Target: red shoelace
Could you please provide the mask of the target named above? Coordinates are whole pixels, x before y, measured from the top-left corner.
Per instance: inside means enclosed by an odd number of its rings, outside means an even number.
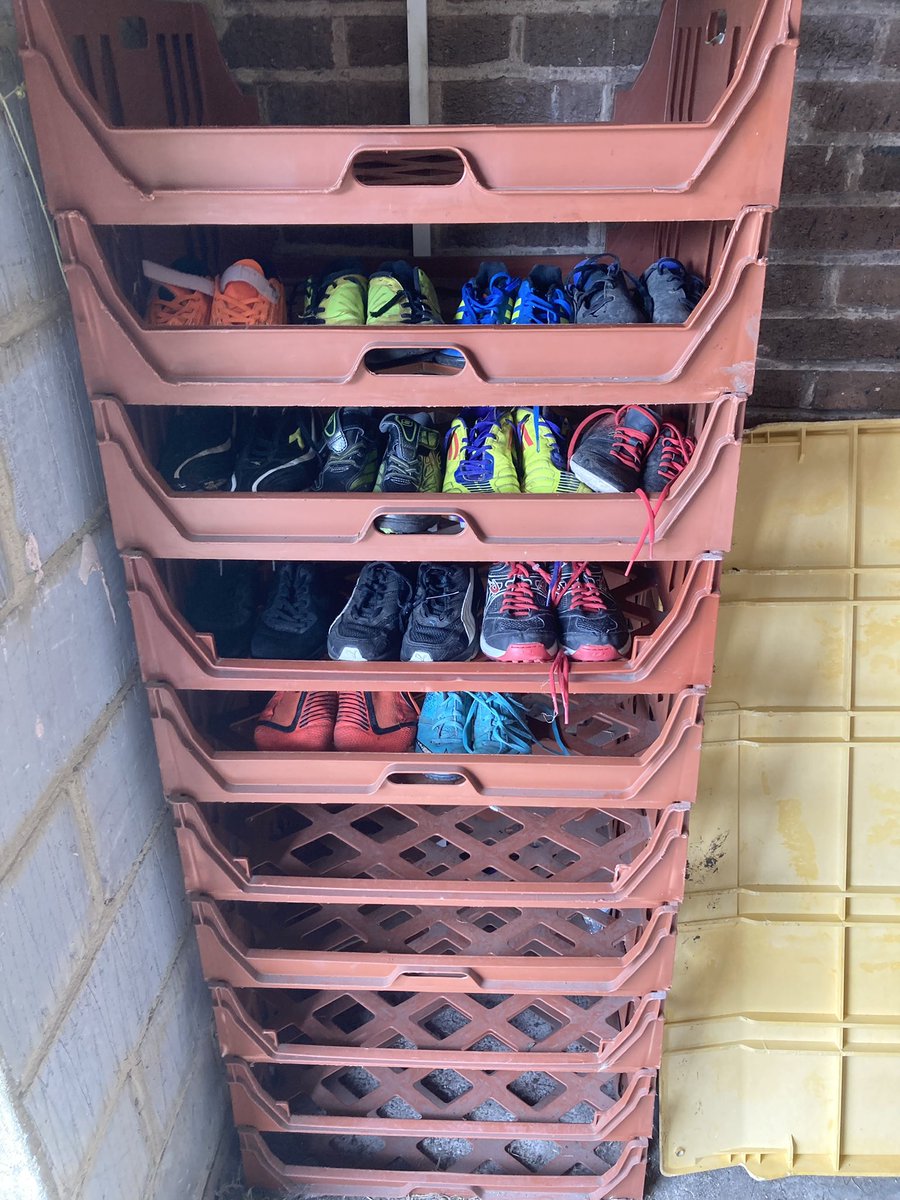
[[[508,568],[507,583],[504,588],[504,592],[500,607],[500,612],[515,618],[525,617],[537,611],[537,605],[531,580],[532,569],[550,584],[550,577],[537,564],[509,563]]]
[[[572,572],[568,580],[562,585],[559,566],[555,569],[551,586],[550,602],[557,606],[565,595],[571,593],[573,603],[586,612],[591,613],[606,611],[607,607],[602,594],[590,571],[588,562],[573,562]]]
[[[649,545],[649,554],[652,558],[655,536],[655,521],[668,494],[672,485],[684,471],[696,448],[696,443],[694,439],[683,434],[674,425],[666,424],[660,428],[659,438],[663,443],[659,473],[667,481],[654,504],[643,489],[638,489],[636,493],[641,499],[647,511],[647,521],[626,568],[625,576],[627,579],[646,540]]]

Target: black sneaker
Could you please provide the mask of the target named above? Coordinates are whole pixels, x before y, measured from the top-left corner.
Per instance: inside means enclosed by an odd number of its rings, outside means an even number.
[[[254,412],[250,436],[239,453],[232,477],[231,488],[232,492],[255,492],[264,491],[295,492],[308,490],[317,475],[318,457],[312,443],[309,419],[301,409],[261,409]]]
[[[691,275],[679,261],[669,258],[662,258],[648,267],[641,277],[640,284],[647,316],[653,323],[666,324],[679,324],[685,322],[705,291],[705,285],[698,277]]]
[[[371,491],[376,477],[379,449],[376,426],[376,418],[371,408],[342,408],[332,412],[324,427],[320,452],[323,462],[314,490],[324,492]]]
[[[549,605],[549,577],[537,564],[517,563],[500,563],[492,566],[488,575],[487,590],[480,642],[483,653],[489,658],[496,660],[528,662],[552,661],[557,651],[557,634],[555,617]]]
[[[414,415],[389,414],[382,419],[379,430],[387,435],[387,444],[374,487],[374,492],[401,494],[414,494],[426,492],[441,492],[442,466],[440,448],[441,438],[430,415],[423,413]],[[379,519],[378,526],[385,533],[412,533],[432,530],[435,526],[434,517],[429,515],[392,514]]]
[[[637,299],[630,290],[627,273],[622,269],[618,259],[615,255],[608,254],[582,260],[573,268],[567,280],[567,289],[572,299],[576,324],[593,324],[614,325],[646,322],[646,318]]]
[[[266,604],[260,615],[252,635],[251,654],[255,658],[310,660],[322,658],[325,653],[328,622],[321,603],[323,592],[314,569],[305,563],[284,562],[277,565]]]
[[[696,448],[694,439],[686,435],[674,424],[667,422],[661,426],[656,440],[646,458],[644,466],[641,486],[647,495],[661,493],[669,488],[686,468]]]
[[[420,565],[410,619],[402,643],[400,660],[415,662],[468,661],[477,655],[479,643],[476,625],[476,611],[478,583],[475,569],[470,566],[425,563]]]
[[[551,597],[558,619],[562,648],[565,654],[577,661],[599,662],[612,660],[629,653],[632,639],[630,626],[611,591],[601,568],[593,564],[564,562],[557,565]]]
[[[236,411],[229,408],[176,408],[171,415],[159,460],[158,469],[168,485],[174,490],[191,492],[227,490],[230,485],[235,459]]]
[[[223,658],[240,658],[248,655],[255,617],[256,581],[255,564],[247,562],[203,560],[196,563],[193,577],[186,593],[183,615],[196,632],[211,634],[214,638],[217,655]]]
[[[660,425],[659,414],[650,408],[634,406],[618,410],[601,410],[594,421],[586,426],[577,443],[570,451],[569,467],[575,476],[595,492],[612,493],[632,492],[641,487],[646,459],[657,437]]]
[[[404,629],[412,598],[412,589],[406,577],[388,562],[374,562],[366,565],[361,571],[348,602],[329,627],[327,642],[328,655],[332,660],[361,662],[398,660]]]

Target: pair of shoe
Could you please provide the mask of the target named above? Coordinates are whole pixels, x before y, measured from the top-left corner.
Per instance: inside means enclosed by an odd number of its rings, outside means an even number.
[[[308,691],[306,692],[276,692],[255,722],[253,740],[256,749],[267,751],[316,752],[328,750],[362,753],[405,753],[414,750],[418,719],[418,709],[409,693]]]
[[[392,661],[430,662],[471,660],[478,652],[476,609],[480,599],[480,585],[473,567],[454,564],[424,563],[419,566],[414,589],[406,574],[388,562],[374,562],[363,567],[347,604],[330,625],[327,640],[328,655],[332,660],[361,662]]]
[[[482,262],[476,275],[463,285],[459,304],[454,317],[454,323],[469,325],[550,325],[567,324],[573,321],[573,307],[564,287],[560,268],[538,263],[524,280],[512,276],[503,262]],[[453,366],[463,366],[464,358],[460,352],[448,349],[437,355],[437,361]]]
[[[444,493],[505,493],[576,494],[590,491],[566,467],[561,429],[539,408],[521,408],[514,411],[488,407],[465,409],[452,422],[447,435],[446,462],[443,487]]]
[[[590,414],[575,431],[570,441],[569,468],[578,479],[594,492],[613,493],[641,491],[646,494],[665,494],[687,466],[696,448],[696,442],[672,421],[663,421],[659,412],[649,407],[631,406],[617,410],[603,409]]]
[[[581,260],[571,271],[566,284],[573,305],[575,323],[616,325],[636,323],[679,324],[685,322],[705,292],[705,284],[700,278],[688,272],[677,259],[661,258],[654,263],[637,279],[622,268],[617,255],[605,254]]]
[[[368,277],[360,259],[338,261],[320,280],[309,277],[299,289],[294,303],[296,322],[311,325],[366,326],[428,325],[444,324],[435,290],[425,271],[402,260],[386,262]]]
[[[345,492],[360,491],[395,494],[413,494],[440,491],[442,462],[440,433],[428,413],[389,413],[379,421],[374,409],[367,408],[344,408],[333,411],[325,424],[319,449],[322,466],[313,490],[324,492]],[[378,527],[386,533],[411,533],[427,531],[434,527],[434,518],[428,515],[394,514],[379,518]]]
[[[560,651],[575,661],[601,662],[627,656],[631,649],[632,635],[629,623],[610,589],[600,565],[583,562],[557,562],[548,570],[536,563],[496,563],[489,570],[480,642],[482,652],[490,659],[515,662],[552,662]]]
[[[284,287],[277,279],[269,277],[255,259],[239,259],[217,277],[212,277],[204,263],[185,257],[169,267],[147,260],[142,261],[143,273],[151,285],[146,314],[147,323],[153,327],[179,328],[213,326],[256,326],[283,325],[287,323]]]
[[[419,752],[460,756],[468,754],[529,754],[537,741],[528,723],[528,708],[514,697],[498,693],[432,692],[426,694],[419,717],[416,747]]]

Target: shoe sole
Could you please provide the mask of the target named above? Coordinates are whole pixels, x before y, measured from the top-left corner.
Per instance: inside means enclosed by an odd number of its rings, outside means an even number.
[[[413,663],[458,662],[469,662],[477,656],[479,649],[479,644],[477,640],[468,645],[460,656],[448,658],[435,658],[428,652],[424,650],[417,650],[407,657],[401,649],[401,661]]]
[[[431,533],[437,531],[438,525],[433,517],[424,517],[399,515],[388,515],[376,521],[376,526],[380,532],[399,535],[421,533]]]
[[[480,643],[481,650],[489,658],[495,661],[540,663],[541,662],[552,662],[558,651],[558,644],[554,643],[551,649],[540,643],[520,644],[502,648],[491,646],[482,636]]]
[[[569,468],[579,481],[583,483],[595,493],[612,494],[627,494],[626,490],[616,485],[614,481],[607,479],[588,470],[573,461],[569,463]]]

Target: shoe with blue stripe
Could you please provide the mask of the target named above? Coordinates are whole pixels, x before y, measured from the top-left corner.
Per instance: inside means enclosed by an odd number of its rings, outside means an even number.
[[[443,485],[443,493],[517,493],[521,490],[515,458],[515,424],[512,412],[492,407],[464,409],[452,422],[447,437],[446,461]]]
[[[564,290],[562,276],[558,267],[539,264],[532,269],[527,279],[520,284],[510,320],[511,325],[555,325],[573,323],[573,309],[571,301]]]
[[[509,274],[505,265],[500,262],[485,262],[480,265],[478,273],[463,286],[460,301],[454,319],[455,323],[467,325],[504,325],[510,322],[520,281]],[[461,352],[448,348],[438,354],[435,361],[447,366],[462,367],[466,360]]]

